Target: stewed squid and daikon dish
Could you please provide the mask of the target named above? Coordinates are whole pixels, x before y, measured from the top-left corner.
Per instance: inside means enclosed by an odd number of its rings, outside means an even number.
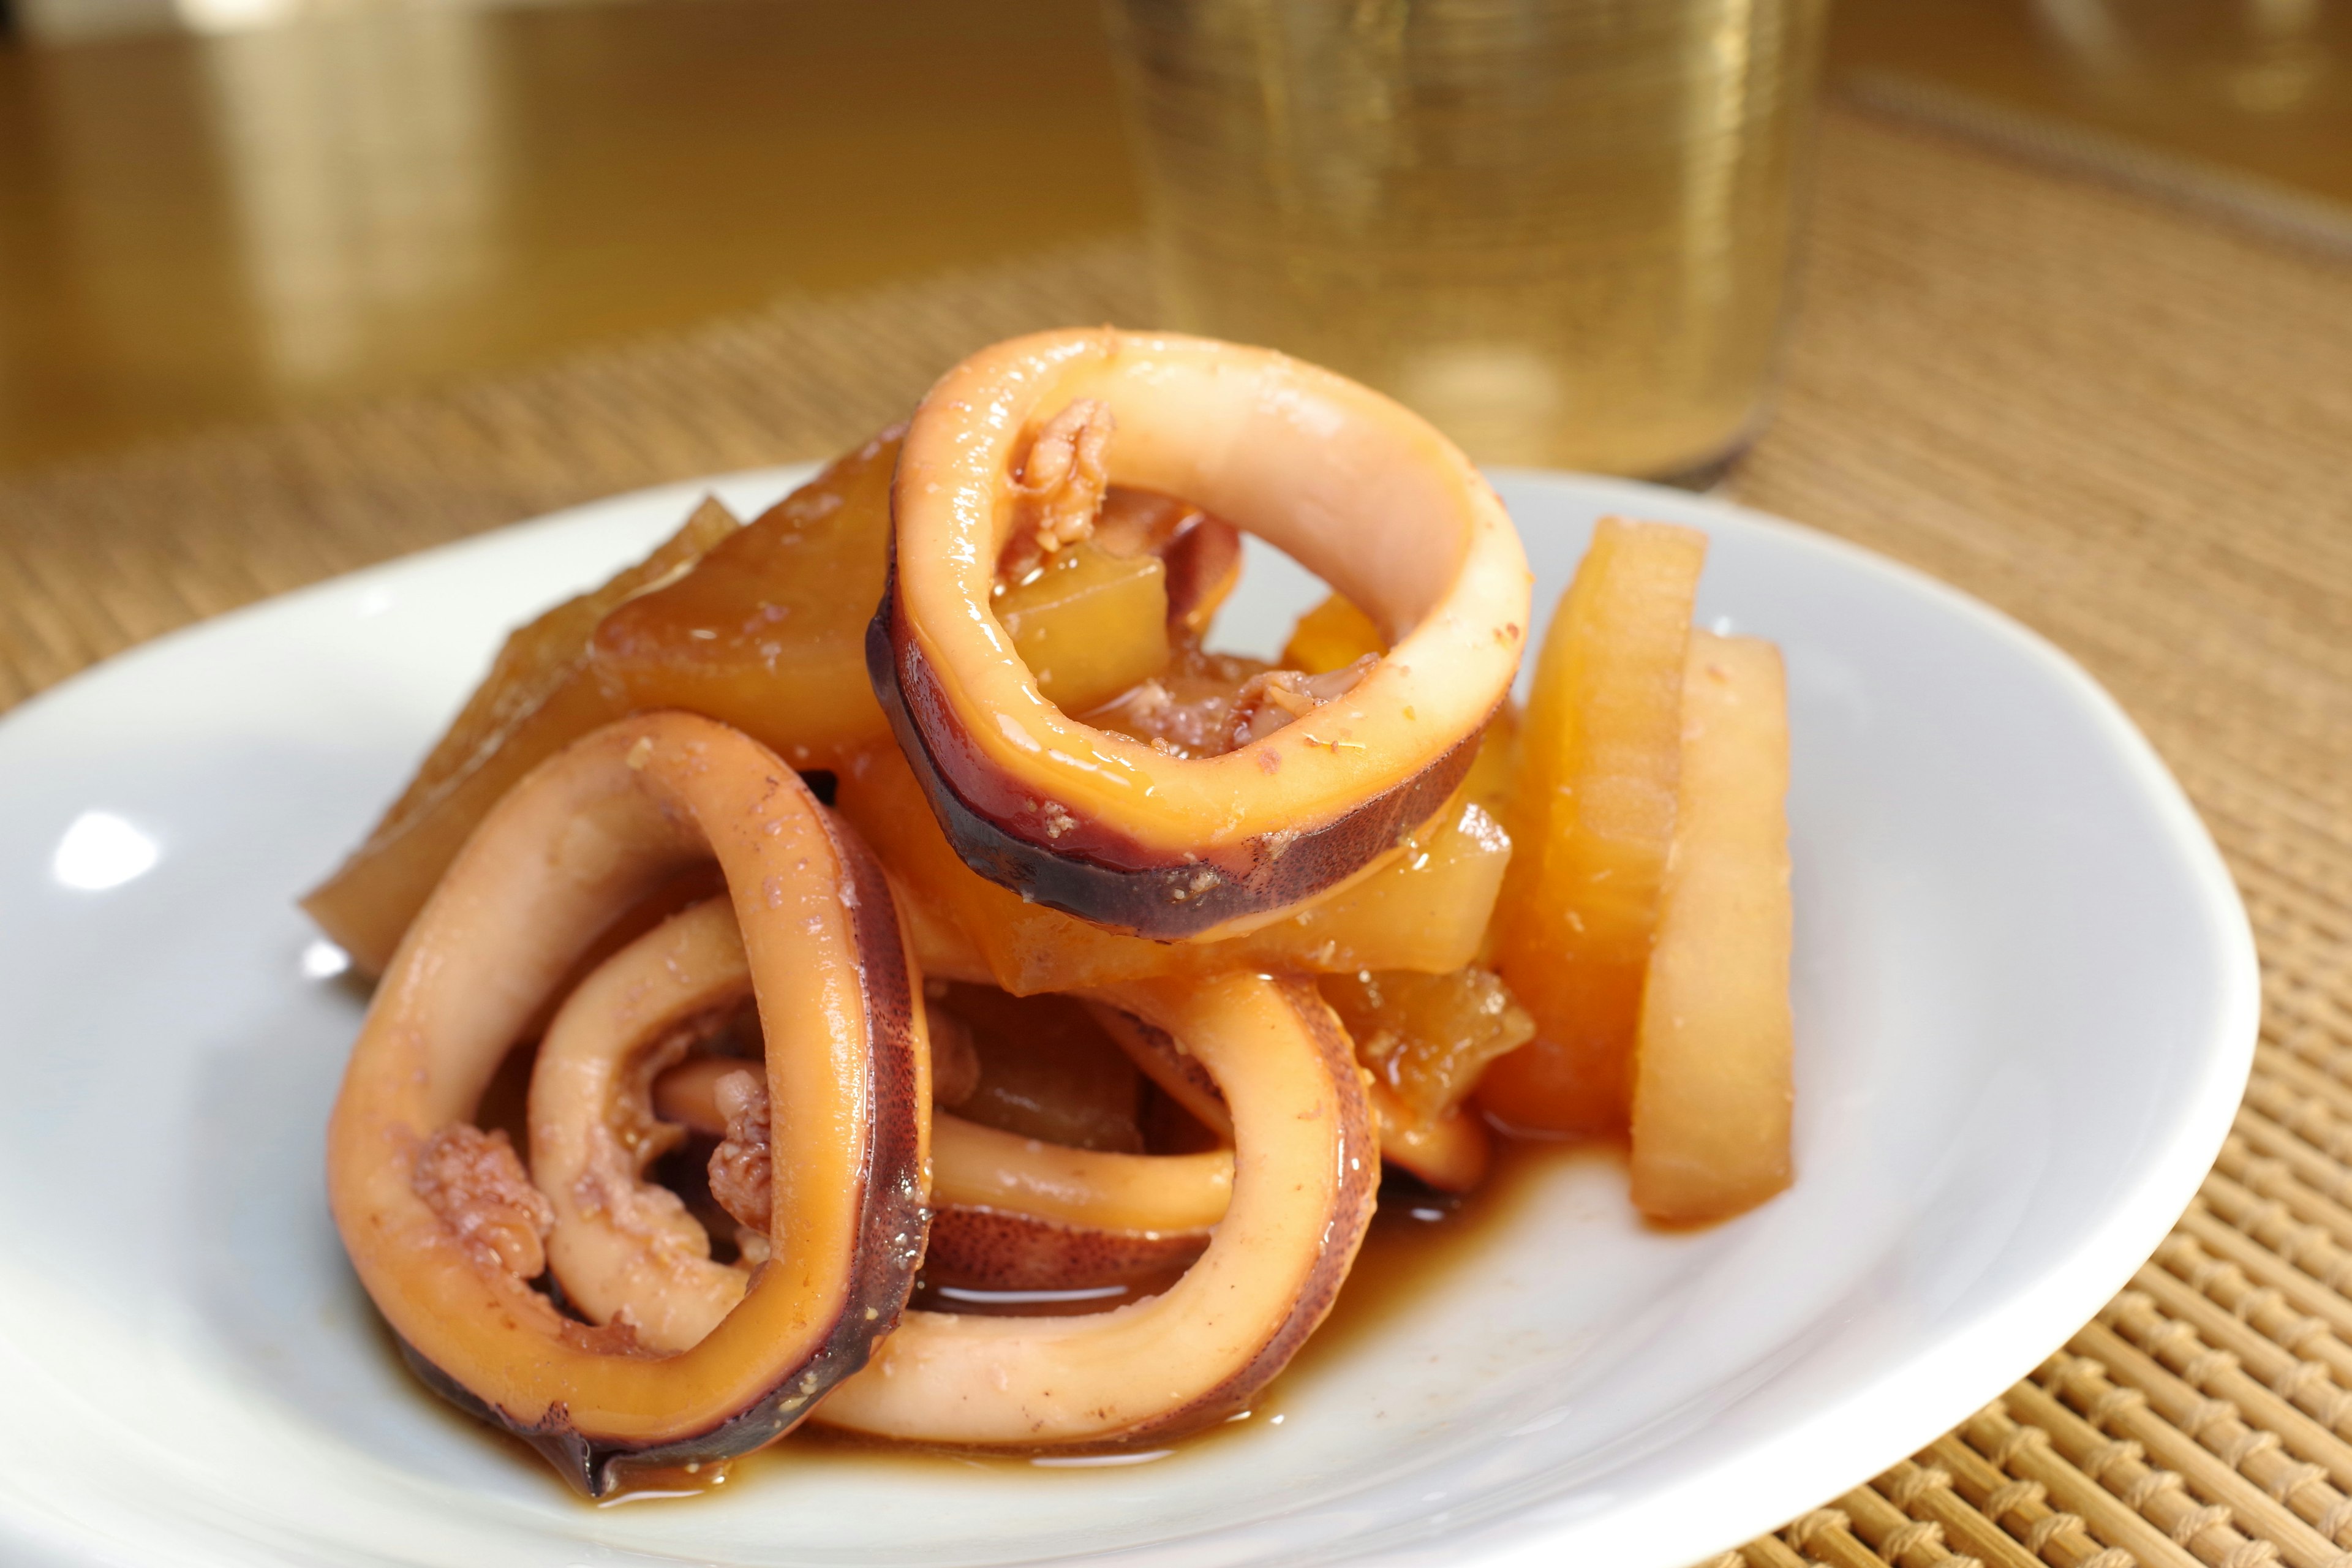
[[[1479,473],[1426,423],[1368,389],[1268,351],[1099,329],[999,343],[952,369],[912,412],[747,525],[708,501],[644,562],[518,631],[403,796],[307,908],[378,984],[331,1118],[328,1176],[333,1215],[362,1280],[425,1382],[531,1444],[590,1496],[653,1471],[720,1464],[808,1422],[906,1443],[1033,1451],[1165,1440],[1227,1418],[1281,1372],[1342,1290],[1390,1167],[1403,1184],[1465,1193],[1486,1180],[1499,1139],[1630,1135],[1633,1201],[1662,1223],[1712,1221],[1763,1202],[1790,1179],[1786,717],[1776,650],[1691,627],[1705,538],[1681,527],[1607,520],[1553,617],[1524,713],[1509,699],[1529,628],[1529,574],[1513,524]],[[1241,573],[1243,531],[1278,544],[1329,585],[1276,664],[1213,650],[1215,615]]]

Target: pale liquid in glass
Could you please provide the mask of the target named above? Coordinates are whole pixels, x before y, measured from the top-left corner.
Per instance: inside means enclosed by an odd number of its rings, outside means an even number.
[[[1139,149],[1163,300],[1177,327],[1276,347],[1381,387],[1428,416],[1480,460],[1661,476],[1691,471],[1736,451],[1756,425],[1773,356],[1789,265],[1792,202],[1820,52],[1822,0],[1109,0],[1108,13]]]

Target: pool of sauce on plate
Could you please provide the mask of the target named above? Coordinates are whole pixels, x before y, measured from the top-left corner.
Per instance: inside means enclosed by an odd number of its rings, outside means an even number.
[[[1497,1138],[1494,1167],[1479,1190],[1461,1196],[1440,1194],[1392,1171],[1386,1176],[1366,1239],[1328,1316],[1281,1375],[1240,1415],[1171,1444],[1035,1456],[932,1448],[876,1439],[807,1424],[768,1449],[689,1475],[673,1471],[651,1473],[604,1506],[689,1495],[751,1481],[771,1467],[839,1467],[870,1474],[882,1466],[915,1480],[943,1467],[1013,1471],[1049,1468],[1121,1468],[1223,1447],[1236,1442],[1281,1441],[1287,1415],[1283,1394],[1351,1357],[1378,1353],[1381,1329],[1412,1308],[1432,1288],[1490,1246],[1500,1245],[1551,1172],[1565,1162],[1622,1162],[1622,1146],[1568,1144]],[[1059,1300],[992,1301],[983,1294],[920,1283],[911,1307],[966,1312],[1071,1313],[1107,1310],[1164,1289],[1167,1282],[1150,1281]]]

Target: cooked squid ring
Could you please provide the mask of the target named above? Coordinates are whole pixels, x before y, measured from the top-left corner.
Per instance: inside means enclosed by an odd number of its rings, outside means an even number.
[[[1043,1142],[940,1112],[933,1122],[935,1212],[925,1268],[931,1281],[998,1290],[1060,1289],[1129,1282],[1184,1268],[1204,1251],[1230,1201],[1234,1161],[1228,1150],[1181,1155],[1142,1155],[1091,1151]]]
[[[1187,1112],[1229,1145],[1234,1141],[1234,1130],[1231,1113],[1217,1079],[1181,1040],[1167,1030],[1123,1008],[1097,1000],[1089,1003],[1089,1012],[1135,1067]]]
[[[1434,1121],[1420,1118],[1386,1085],[1372,1079],[1365,1087],[1382,1159],[1440,1190],[1467,1193],[1483,1181],[1491,1163],[1491,1139],[1485,1125],[1472,1113],[1458,1109]],[[1141,1072],[1204,1126],[1229,1142],[1233,1136],[1232,1118],[1217,1084],[1177,1037],[1118,1009],[1097,1003],[1091,1007],[1099,1024]]]
[[[1145,937],[1191,940],[1243,930],[1356,876],[1437,812],[1470,765],[1481,729],[1509,687],[1525,640],[1530,579],[1516,531],[1492,489],[1454,446],[1412,413],[1355,383],[1272,352],[1193,338],[1102,331],[1047,332],[996,344],[952,369],[929,394],[909,425],[893,486],[893,567],[867,641],[868,673],[955,848],[975,870],[1048,907]],[[1186,760],[1079,722],[1047,701],[988,606],[1022,496],[1016,473],[1044,425],[1088,398],[1109,408],[1118,430],[1107,451],[1111,480],[1177,495],[1284,548],[1372,616],[1391,649],[1341,697],[1228,753]]]
[[[924,1274],[933,1283],[994,1290],[1067,1289],[1139,1281],[1182,1270],[1206,1247],[1231,1191],[1232,1156],[1223,1150],[1184,1155],[1143,1155],[1078,1149],[1006,1132],[935,1110],[932,1129],[934,1207]],[[653,1100],[662,1119],[707,1135],[724,1136],[728,1124],[717,1103],[717,1080],[743,1068],[730,1058],[690,1058],[659,1078]],[[631,1282],[637,1294],[613,1298],[636,1313],[662,1318],[680,1309],[645,1294],[666,1286],[648,1268]],[[568,1216],[558,1210],[555,1238],[562,1237]],[[698,1281],[683,1278],[677,1288],[690,1297]]]
[[[532,1080],[530,1116],[533,1170],[554,1211],[547,1245],[550,1266],[570,1300],[597,1324],[625,1318],[642,1343],[667,1352],[693,1346],[743,1293],[743,1271],[710,1260],[708,1235],[671,1192],[644,1180],[642,1171],[686,1129],[719,1137],[728,1131],[711,1093],[716,1079],[743,1065],[712,1058],[679,1064],[704,1021],[721,1017],[751,990],[751,978],[732,910],[714,900],[684,910],[606,962],[572,994],[542,1043]],[[1231,1193],[1232,1155],[1223,1151],[1180,1156],[1129,1155],[1054,1146],[938,1112],[932,1121],[933,1203],[929,1265],[954,1283],[997,1289],[1059,1289],[1124,1281],[1181,1267],[1204,1248]]]
[[[656,712],[601,729],[541,766],[499,803],[460,854],[394,954],[354,1048],[330,1126],[330,1207],[362,1279],[424,1379],[457,1404],[526,1437],[582,1491],[602,1496],[632,1468],[718,1460],[761,1445],[793,1426],[834,1382],[861,1365],[904,1307],[923,1244],[928,1083],[918,979],[881,870],[778,758],[737,731],[690,715]],[[520,1027],[612,918],[681,867],[711,857],[720,865],[745,938],[765,1042],[775,1159],[772,1224],[792,1268],[761,1269],[737,1307],[691,1351],[656,1357],[626,1333],[570,1320],[526,1282],[542,1265],[546,1210],[503,1142],[469,1125],[484,1089]]]
[[[880,1436],[951,1445],[1045,1448],[1169,1438],[1212,1424],[1242,1408],[1277,1373],[1328,1310],[1372,1217],[1378,1167],[1369,1110],[1348,1037],[1313,987],[1295,980],[1234,973],[1214,979],[1139,983],[1104,992],[1105,1000],[1181,1038],[1224,1093],[1237,1137],[1231,1201],[1201,1259],[1162,1295],[1099,1313],[1066,1317],[990,1317],[910,1310],[866,1370],[837,1386],[817,1414],[821,1423]]]
[[[549,1268],[569,1303],[595,1324],[625,1321],[640,1344],[667,1354],[697,1345],[744,1298],[748,1270],[712,1261],[709,1234],[672,1191],[645,1179],[646,1167],[677,1143],[683,1130],[655,1112],[652,1082],[724,1021],[751,992],[751,977],[731,909],[711,900],[677,913],[604,962],[574,990],[558,1012],[536,1055],[529,1098],[530,1170],[553,1215],[546,1243]],[[724,984],[705,983],[714,970],[724,971]]]

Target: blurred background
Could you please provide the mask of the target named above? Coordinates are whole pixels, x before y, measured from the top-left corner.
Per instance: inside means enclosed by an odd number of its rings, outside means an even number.
[[[454,0],[0,0],[0,471],[19,470],[185,431],[489,374],[761,306],[782,294],[825,294],[1135,228],[1140,215],[1097,0],[598,0],[495,5]],[[2228,205],[2326,245],[2352,245],[2352,8],[2321,0],[1837,0],[1827,37],[1826,92]]]

